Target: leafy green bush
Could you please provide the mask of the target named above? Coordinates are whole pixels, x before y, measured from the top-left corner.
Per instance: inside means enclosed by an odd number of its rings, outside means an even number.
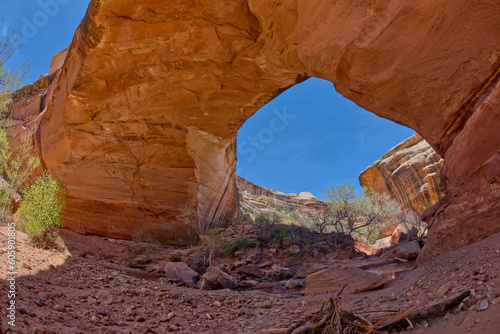
[[[63,215],[66,204],[66,198],[68,193],[67,189],[61,181],[55,180],[51,177],[50,173],[46,171],[42,176],[38,178],[34,184],[23,191],[23,197],[19,209],[20,218],[24,229],[28,235],[32,238],[38,235],[45,233],[45,229],[56,226],[62,226],[63,220]]]

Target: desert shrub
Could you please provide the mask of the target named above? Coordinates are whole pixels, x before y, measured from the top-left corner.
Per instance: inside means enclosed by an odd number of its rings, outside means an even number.
[[[268,244],[270,242],[276,227],[281,221],[281,216],[276,213],[262,213],[255,218],[254,224],[258,226],[257,234],[258,240],[264,244]]]
[[[235,239],[233,248],[233,252],[240,250],[246,250],[255,246],[255,244],[251,242],[248,238],[240,236]]]
[[[30,237],[30,243],[34,246],[38,248],[48,250],[50,249],[60,251],[62,252],[65,248],[64,243],[58,232],[48,228],[44,228],[41,232]]]
[[[32,152],[32,132],[26,130],[30,127],[26,127],[24,133],[20,135],[19,145],[13,148],[11,147],[5,131],[9,107],[12,102],[11,96],[11,92],[21,87],[24,83],[32,74],[32,61],[27,61],[20,63],[8,70],[5,65],[16,51],[21,45],[21,40],[13,31],[2,35],[0,38],[0,224],[5,222],[7,218],[12,212],[13,207],[12,203],[15,196],[22,191],[33,171],[39,165],[39,160]],[[6,178],[4,182],[2,178]]]
[[[173,262],[183,262],[181,257],[176,255],[174,255],[170,257],[170,261]]]
[[[280,244],[285,238],[292,238],[292,227],[288,225],[278,224],[273,227],[270,239],[271,244],[272,243],[276,243]]]
[[[173,245],[184,246],[195,245],[199,243],[199,237],[197,229],[179,221],[174,220],[170,220],[165,224],[165,228],[160,231],[156,231],[151,236],[154,242],[164,245]]]
[[[63,215],[66,204],[66,198],[68,193],[67,189],[61,181],[53,179],[49,172],[45,172],[42,176],[38,178],[34,184],[24,190],[22,200],[19,209],[20,218],[23,228],[31,238],[38,235],[45,233],[45,229],[57,226],[62,226],[63,220]]]
[[[128,256],[130,260],[140,255],[145,255],[147,262],[149,254],[153,251],[160,248],[160,243],[154,238],[152,234],[143,227],[138,227],[132,231],[131,237],[133,242],[129,245],[128,252]]]

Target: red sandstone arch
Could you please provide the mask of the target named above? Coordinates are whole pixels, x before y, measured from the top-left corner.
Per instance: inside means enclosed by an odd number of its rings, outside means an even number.
[[[235,184],[235,140],[238,129],[248,117],[285,88],[311,76],[331,80],[339,92],[369,111],[415,129],[445,158],[443,184],[445,195],[433,209],[426,211],[432,230],[421,259],[473,242],[500,230],[499,150],[500,144],[499,124],[500,4],[496,0],[454,1],[429,1],[379,0],[368,2],[360,0],[316,1],[307,0],[245,1],[171,0],[167,1],[93,0],[70,46],[64,63],[58,72],[17,93],[11,116],[13,121],[8,130],[12,136],[24,125],[41,122],[35,137],[44,165],[66,182],[71,193],[66,226],[80,232],[126,238],[138,226],[157,232],[166,231],[174,236],[206,231],[213,222],[230,220],[237,211],[238,199]]]

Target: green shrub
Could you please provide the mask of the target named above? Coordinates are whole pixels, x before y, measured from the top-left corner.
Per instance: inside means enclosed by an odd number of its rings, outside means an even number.
[[[45,229],[56,226],[62,226],[64,209],[65,209],[68,190],[61,181],[55,180],[51,177],[50,173],[46,171],[42,176],[38,178],[34,184],[23,191],[23,197],[19,209],[20,218],[24,229],[28,235],[32,238],[38,235],[45,233]]]
[[[246,250],[255,246],[248,238],[244,237],[237,237],[234,242],[233,251],[244,250]]]
[[[183,262],[181,257],[177,255],[174,255],[170,257],[170,261],[173,262]]]
[[[232,254],[232,246],[230,242],[223,238],[222,239],[216,240],[216,256],[221,257],[219,258],[226,257],[230,257]]]
[[[277,224],[281,223],[281,216],[276,213],[262,213],[255,218],[254,224],[258,226],[257,235],[259,241],[266,245],[270,242],[275,228]]]

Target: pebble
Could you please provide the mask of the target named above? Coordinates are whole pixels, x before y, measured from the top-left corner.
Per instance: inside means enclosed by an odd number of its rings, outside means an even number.
[[[449,291],[451,287],[450,283],[443,283],[436,292],[436,296],[440,298],[444,296]]]
[[[41,300],[39,297],[36,297],[34,300],[34,302],[37,306],[41,307],[43,304],[42,298]]]
[[[101,307],[97,307],[96,306],[95,311],[98,315],[104,316],[107,316],[108,314],[106,310]]]
[[[478,309],[478,313],[480,311],[482,311],[486,310],[489,306],[488,300],[486,299],[484,299],[480,301]]]
[[[29,309],[25,306],[24,305],[20,306],[17,310],[20,314],[25,314],[29,315],[30,313]]]
[[[97,304],[97,300],[91,296],[90,295],[87,299],[87,302],[91,304],[95,304],[93,305]]]

